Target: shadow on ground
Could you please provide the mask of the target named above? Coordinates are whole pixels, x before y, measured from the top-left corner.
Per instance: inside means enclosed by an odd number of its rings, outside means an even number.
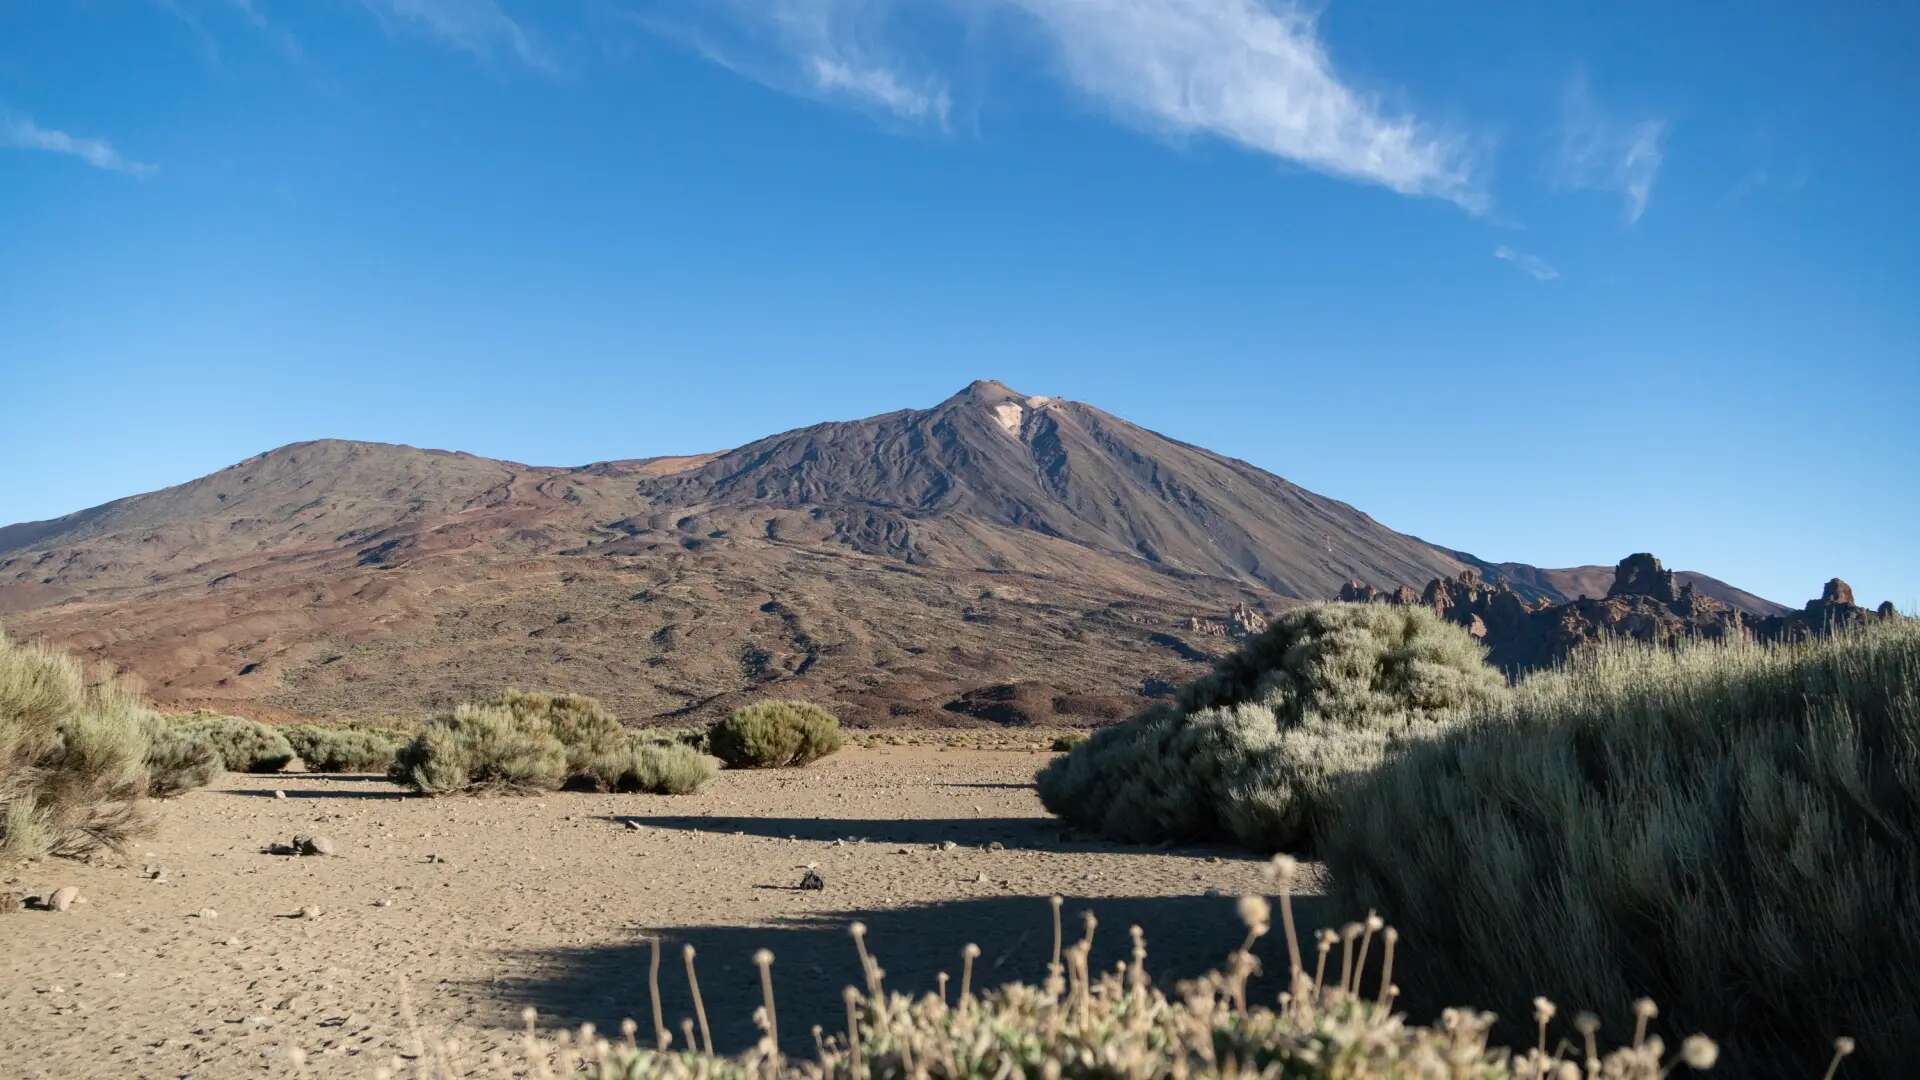
[[[397,787],[390,790],[340,789],[301,789],[285,790],[283,796],[279,789],[262,788],[228,789],[220,793],[224,795],[263,798],[283,797],[290,800],[311,799],[365,799],[388,800],[413,797],[414,793]]]
[[[947,842],[976,847],[997,842],[1010,849],[1162,855],[1172,858],[1243,860],[1259,858],[1246,850],[1226,845],[1185,845],[1175,848],[1154,848],[1122,844],[1064,829],[1057,820],[1043,816],[988,818],[933,819],[880,819],[614,815],[604,819],[649,828],[808,841],[857,840],[881,844],[936,845]]]
[[[500,1025],[515,1025],[519,1010],[532,1005],[548,1025],[591,1023],[613,1032],[625,1017],[641,1021],[643,1042],[651,1030],[648,976],[651,931],[662,935],[662,1005],[678,1047],[680,1019],[694,1015],[681,948],[695,946],[698,977],[718,1050],[736,1054],[759,1038],[751,1016],[762,1000],[753,953],[765,947],[775,954],[773,974],[783,1050],[811,1058],[813,1024],[834,1032],[845,1023],[840,989],[860,979],[857,956],[847,928],[856,919],[869,926],[868,941],[894,992],[934,992],[939,971],[949,972],[957,992],[963,946],[973,942],[984,951],[975,968],[975,988],[1015,981],[1042,982],[1053,943],[1048,899],[1029,896],[956,901],[901,909],[842,912],[756,927],[676,926],[634,929],[632,939],[618,944],[531,951],[509,957],[527,975],[485,987],[501,1004]],[[1130,954],[1129,926],[1138,924],[1146,933],[1149,975],[1162,987],[1213,970],[1239,945],[1245,930],[1229,897],[1068,898],[1064,911],[1068,943],[1082,935],[1081,912],[1092,910],[1099,919],[1092,962],[1109,969]],[[1267,972],[1253,986],[1257,1000],[1275,1000],[1284,979],[1285,947],[1277,932],[1256,946]],[[1294,907],[1304,930],[1331,921],[1320,898],[1302,898]]]

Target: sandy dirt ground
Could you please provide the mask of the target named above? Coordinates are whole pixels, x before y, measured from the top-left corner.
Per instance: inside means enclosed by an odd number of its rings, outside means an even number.
[[[1263,888],[1262,862],[1229,848],[1133,848],[1066,836],[1041,808],[1030,779],[1048,755],[1031,751],[889,747],[849,750],[804,770],[725,772],[697,796],[557,794],[537,798],[417,799],[374,777],[228,776],[216,786],[161,805],[161,829],[104,866],[52,860],[26,865],[0,888],[38,893],[73,884],[85,900],[64,913],[29,910],[0,916],[0,1077],[211,1077],[285,1075],[288,1047],[306,1050],[313,1075],[368,1076],[400,1054],[408,1076],[418,1067],[416,1035],[457,1042],[475,1070],[496,1049],[516,1061],[521,1011],[533,1006],[546,1026],[590,1021],[610,1032],[627,1016],[648,1022],[648,934],[664,936],[663,1001],[669,1027],[693,1012],[679,951],[696,946],[699,977],[720,1049],[737,1051],[755,1039],[756,948],[771,948],[784,1046],[808,1052],[813,1023],[835,1028],[840,988],[859,976],[846,925],[862,919],[892,988],[930,991],[940,970],[957,973],[964,944],[981,945],[983,981],[1041,980],[1051,943],[1047,896],[1066,895],[1070,920],[1089,907],[1100,918],[1095,961],[1110,966],[1126,953],[1129,924],[1146,928],[1150,970],[1163,982],[1216,965],[1240,937],[1232,896]],[[300,832],[332,838],[336,857],[292,857],[264,851]],[[795,889],[809,863],[825,878],[821,891]],[[1331,922],[1312,899],[1303,904],[1306,927]]]

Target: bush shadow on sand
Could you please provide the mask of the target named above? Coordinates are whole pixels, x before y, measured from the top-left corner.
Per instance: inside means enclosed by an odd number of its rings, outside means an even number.
[[[605,816],[605,820],[647,828],[808,841],[854,840],[880,844],[936,846],[950,841],[960,846],[979,847],[998,842],[1009,849],[1093,853],[1153,854],[1173,858],[1251,860],[1259,858],[1243,849],[1223,844],[1188,844],[1151,848],[1105,840],[1062,825],[1056,818],[1030,817],[903,819],[787,818],[677,815],[652,816],[632,814]]]

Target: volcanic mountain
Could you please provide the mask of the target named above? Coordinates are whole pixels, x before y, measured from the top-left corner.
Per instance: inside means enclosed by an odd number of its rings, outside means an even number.
[[[0,531],[0,611],[12,633],[50,639],[141,677],[158,700],[260,714],[370,718],[411,714],[509,684],[593,692],[635,721],[707,717],[758,695],[808,696],[833,704],[854,722],[955,721],[970,715],[1008,716],[979,702],[1025,701],[1017,719],[1118,717],[1225,648],[1222,638],[1293,602],[1330,598],[1352,579],[1389,585],[1474,571],[1531,599],[1570,600],[1592,574],[1487,562],[1391,530],[1358,511],[1247,464],[1159,435],[1079,402],[1023,395],[995,382],[977,382],[935,407],[802,428],[717,454],[546,468],[406,446],[335,441],[292,444],[176,487]],[[1765,615],[1780,609],[1708,578],[1681,574],[1704,593]]]

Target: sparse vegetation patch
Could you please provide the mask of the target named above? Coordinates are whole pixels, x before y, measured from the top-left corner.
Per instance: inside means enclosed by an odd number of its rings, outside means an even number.
[[[1584,1014],[1565,1017],[1545,998],[1535,998],[1531,1044],[1513,1051],[1492,1043],[1493,1013],[1451,1008],[1432,1026],[1413,1025],[1398,1013],[1393,979],[1398,933],[1376,917],[1319,935],[1316,955],[1278,947],[1259,949],[1289,980],[1290,990],[1274,1007],[1252,1000],[1248,980],[1263,962],[1254,951],[1271,929],[1274,905],[1262,896],[1246,896],[1239,903],[1246,941],[1219,970],[1169,994],[1149,979],[1143,930],[1131,926],[1131,959],[1108,971],[1090,964],[1097,919],[1085,912],[1078,941],[1064,939],[1060,897],[1053,897],[1052,949],[1043,985],[1009,983],[992,990],[976,989],[976,977],[986,970],[980,948],[970,944],[959,951],[954,989],[913,996],[886,988],[880,958],[869,951],[864,925],[852,923],[850,944],[865,981],[843,992],[845,1027],[830,1035],[815,1027],[816,1053],[810,1061],[787,1058],[779,1052],[780,1014],[774,988],[775,955],[764,948],[755,955],[764,1001],[756,1014],[763,1036],[756,1046],[733,1059],[715,1056],[691,947],[681,954],[700,1020],[670,1031],[660,1008],[660,943],[655,939],[650,981],[652,1024],[643,1047],[638,1023],[628,1020],[617,1043],[586,1027],[550,1040],[539,1035],[530,1009],[525,1045],[529,1073],[615,1080],[642,1076],[686,1080],[886,1080],[1009,1077],[1086,1078],[1298,1078],[1302,1080],[1383,1080],[1410,1077],[1540,1080],[1603,1076],[1612,1080],[1662,1080],[1678,1071],[1711,1069],[1721,1053],[1713,1039],[1697,1034],[1668,1045],[1642,1016],[1630,1043],[1606,1051]],[[1291,897],[1280,896],[1282,932],[1292,938]]]
[[[509,690],[487,701],[466,704],[429,722],[415,738],[397,751],[389,777],[427,794],[476,793],[534,793],[567,787],[583,790],[685,794],[698,789],[715,771],[698,750],[680,741],[681,733],[630,732],[595,699],[582,695]]]
[[[1101,730],[1044,769],[1038,776],[1040,797],[1050,811],[1111,838],[1136,843],[1228,837],[1257,850],[1280,850],[1306,845],[1324,823],[1334,793],[1345,780],[1378,764],[1396,747],[1438,732],[1470,708],[1499,702],[1508,692],[1504,677],[1485,663],[1483,649],[1464,631],[1423,608],[1333,603],[1289,612],[1216,666],[1212,673],[1182,688],[1173,703],[1154,706],[1133,721]]]

